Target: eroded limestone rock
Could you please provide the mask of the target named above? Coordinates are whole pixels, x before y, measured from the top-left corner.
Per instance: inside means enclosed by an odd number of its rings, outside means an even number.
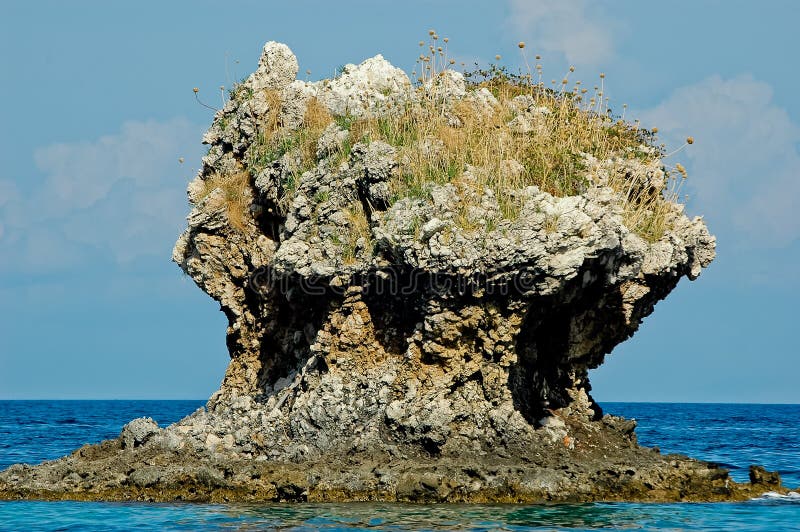
[[[679,205],[670,206],[668,227],[659,239],[650,242],[625,226],[620,195],[607,185],[616,171],[638,187],[658,187],[664,171],[656,164],[587,158],[587,188],[577,195],[557,197],[532,185],[508,192],[520,207],[514,217],[504,217],[497,193],[478,185],[481,168],[467,167],[454,182],[434,184],[421,196],[393,197],[392,175],[403,162],[392,145],[353,137],[347,121],[388,112],[430,96],[488,113],[501,104],[485,89],[468,88],[459,74],[449,73],[417,90],[404,74],[379,56],[345,68],[337,79],[310,83],[296,80],[297,61],[287,46],[272,42],[266,44],[257,70],[235,92],[203,139],[210,147],[197,179],[188,186],[192,212],[172,254],[175,262],[220,305],[228,320],[227,340],[231,361],[220,389],[203,409],[162,430],[149,418],[131,421],[118,438],[37,468],[13,467],[0,476],[0,494],[81,493],[80,497],[117,498],[123,495],[214,499],[218,493],[245,500],[349,500],[356,499],[486,501],[634,499],[653,500],[742,498],[751,492],[728,481],[725,471],[682,457],[666,457],[636,445],[633,423],[605,415],[591,397],[588,375],[616,345],[628,338],[684,276],[694,280],[713,259],[715,241],[700,218],[688,219]],[[315,104],[338,119],[325,127],[312,151],[314,164],[301,168],[299,128],[307,127]],[[549,111],[520,96],[511,102],[513,131],[535,135]],[[263,127],[277,128],[295,143],[276,153],[263,148]],[[507,160],[500,168],[514,176],[524,170],[519,161]],[[246,172],[243,190],[221,179]],[[417,139],[420,151],[443,149],[430,139]],[[449,127],[461,127],[454,114]]]

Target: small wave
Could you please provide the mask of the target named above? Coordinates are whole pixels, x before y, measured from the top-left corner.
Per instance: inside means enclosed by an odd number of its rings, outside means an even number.
[[[787,501],[796,502],[800,503],[800,493],[791,491],[786,494],[783,494],[775,492],[768,492],[764,493],[759,497],[755,498],[751,500],[758,501]]]

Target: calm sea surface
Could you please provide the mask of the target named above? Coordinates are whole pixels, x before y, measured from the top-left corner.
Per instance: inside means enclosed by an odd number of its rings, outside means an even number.
[[[766,497],[745,503],[717,504],[596,504],[535,506],[489,505],[310,504],[302,505],[217,505],[47,502],[0,502],[0,531],[73,530],[358,530],[576,530],[601,529],[670,530],[800,530],[800,495],[792,497]],[[658,445],[664,453],[677,452],[723,464],[736,480],[747,480],[747,467],[753,462],[781,472],[786,486],[800,486],[800,405],[748,405],[604,403],[606,412],[637,419],[639,440],[644,445]],[[128,420],[149,415],[165,426],[203,405],[203,401],[0,401],[0,470],[16,462],[35,463],[65,455],[84,443],[115,437]]]

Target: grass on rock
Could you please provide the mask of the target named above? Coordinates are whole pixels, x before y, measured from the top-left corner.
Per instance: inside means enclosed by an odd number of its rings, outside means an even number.
[[[429,86],[438,84],[437,75],[430,72],[427,85],[418,84],[415,97],[376,117],[333,116],[316,98],[309,99],[301,127],[293,130],[282,128],[279,120],[282,103],[278,92],[268,91],[269,112],[261,120],[256,140],[248,151],[247,171],[224,177],[213,175],[208,186],[222,185],[231,204],[229,210],[234,227],[246,212],[241,191],[248,179],[288,153],[288,170],[281,185],[284,201],[290,201],[302,174],[317,165],[316,147],[322,133],[331,122],[349,131],[349,138],[332,160],[336,166],[346,161],[355,142],[382,141],[396,147],[399,166],[391,177],[392,202],[404,198],[430,198],[430,185],[452,183],[463,193],[464,209],[487,188],[494,192],[503,218],[515,220],[521,207],[519,190],[532,185],[559,197],[583,193],[590,185],[585,165],[587,153],[601,161],[609,159],[634,159],[644,163],[656,161],[665,154],[654,143],[654,133],[600,111],[603,106],[602,86],[588,96],[578,81],[570,91],[564,78],[561,90],[545,87],[542,81],[533,81],[531,75],[513,75],[495,66],[488,70],[468,73],[468,94],[487,89],[498,103],[486,106],[474,104],[471,97],[443,99]],[[624,172],[610,172],[607,184],[621,195],[625,223],[630,229],[652,243],[664,235],[684,173],[664,169],[663,187],[642,186]],[[364,223],[352,224],[370,235],[364,214]],[[471,228],[466,216],[458,216],[467,230]],[[346,248],[354,250],[355,243],[347,243]],[[496,227],[496,219],[484,226]],[[437,72],[444,82],[445,72]]]

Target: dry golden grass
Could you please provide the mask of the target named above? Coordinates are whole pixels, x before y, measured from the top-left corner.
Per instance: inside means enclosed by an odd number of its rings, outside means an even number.
[[[359,248],[361,244],[367,254],[371,254],[373,246],[370,226],[366,215],[361,204],[357,203],[346,209],[348,227],[342,245],[342,258],[344,264],[352,264],[357,262]]]
[[[199,195],[200,199],[206,198],[212,191],[218,188],[222,190],[223,194],[219,200],[220,205],[211,205],[216,208],[221,207],[225,208],[231,226],[240,231],[245,230],[247,217],[249,217],[249,209],[252,198],[250,184],[250,173],[243,170],[232,174],[214,174],[202,181],[203,187]]]
[[[658,149],[649,153],[640,147],[652,145],[653,135],[634,124],[612,119],[605,109],[602,84],[589,96],[578,81],[572,90],[567,89],[566,76],[559,89],[545,89],[543,82],[532,77],[508,75],[505,70],[492,67],[479,82],[470,82],[471,90],[488,89],[498,101],[493,107],[483,108],[467,101],[442,101],[441,91],[426,91],[420,85],[415,103],[402,104],[386,114],[369,118],[335,117],[315,98],[309,99],[301,128],[289,131],[280,124],[281,98],[279,92],[267,91],[270,111],[260,122],[257,137],[248,152],[247,169],[252,176],[285,154],[292,154],[281,190],[282,197],[291,200],[302,173],[316,166],[317,143],[323,130],[333,122],[350,131],[350,139],[336,159],[340,163],[348,156],[353,143],[380,140],[397,147],[400,166],[392,175],[390,185],[394,201],[406,197],[430,198],[430,185],[451,183],[464,192],[457,222],[467,231],[479,227],[467,215],[470,203],[486,188],[491,188],[498,200],[502,217],[513,220],[518,216],[521,206],[517,191],[531,184],[558,197],[579,194],[589,187],[583,154],[590,154],[600,160],[617,157],[653,160],[663,154]],[[624,176],[616,175],[607,183],[623,197],[624,221],[630,229],[650,241],[661,238],[668,226],[673,201],[677,200],[681,179],[674,173],[667,172],[668,190],[657,190],[633,183]],[[433,81],[447,65],[446,52],[431,45],[431,53],[421,64],[423,81]],[[242,175],[223,178],[216,176],[211,180],[230,180],[225,189],[233,204],[229,212],[240,212]],[[368,237],[370,231],[362,212],[357,225],[360,236]],[[524,96],[534,113],[521,112],[514,98]],[[541,78],[541,67],[537,64],[537,74]],[[486,224],[496,226],[496,219]],[[431,43],[439,39],[434,33]]]
[[[494,107],[483,111],[467,101],[454,102],[445,113],[440,102],[422,97],[419,104],[408,105],[394,114],[352,122],[350,130],[355,139],[382,140],[398,148],[398,159],[402,164],[389,183],[396,199],[407,197],[428,197],[431,184],[451,183],[478,191],[488,187],[496,194],[504,218],[515,219],[520,209],[515,191],[533,185],[558,197],[582,193],[590,184],[587,179],[582,154],[587,153],[601,160],[613,157],[639,158],[643,161],[657,157],[639,149],[648,144],[649,132],[639,129],[638,125],[612,119],[609,115],[596,112],[596,99],[583,104],[576,91],[571,93],[546,90],[540,85],[526,85],[525,80],[500,78],[483,81],[474,88],[488,87],[499,103]],[[608,183],[624,197],[625,220],[631,230],[651,241],[661,238],[666,228],[670,201],[678,197],[673,189],[666,198],[661,191],[631,187],[629,180],[612,180]],[[518,114],[511,103],[516,96],[524,96],[542,112],[521,115],[527,119],[529,132],[514,124],[513,120]],[[473,167],[466,182],[465,169]],[[472,228],[461,215],[466,230]],[[675,176],[668,176],[671,184],[676,182]]]
[[[271,134],[279,129],[279,118],[282,106],[282,100],[280,92],[270,89],[266,89],[264,90],[269,109],[267,114],[260,125],[261,130]]]
[[[328,110],[315,96],[309,99],[303,119],[303,126],[310,131],[316,133],[317,135],[323,131],[328,125],[334,121],[333,117]]]
[[[626,180],[621,176],[611,180],[610,185],[617,191],[624,190],[628,186],[624,196],[623,207],[623,219],[625,226],[649,242],[654,242],[660,239],[670,227],[670,222],[680,199],[680,193],[685,176],[678,177],[674,174],[668,174],[665,178],[665,188],[659,189],[642,187],[638,188],[630,186],[630,182]]]

